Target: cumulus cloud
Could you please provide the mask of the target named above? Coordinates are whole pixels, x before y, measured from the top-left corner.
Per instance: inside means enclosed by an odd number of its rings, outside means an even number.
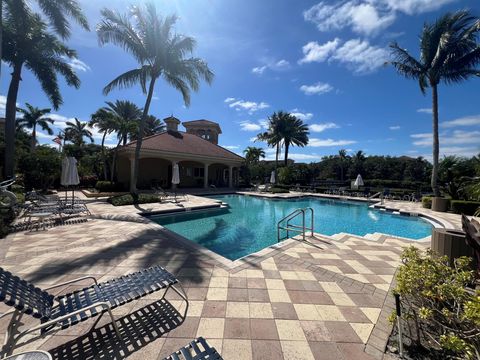
[[[475,115],[473,116],[468,116],[440,123],[440,127],[448,128],[460,126],[479,126],[480,124],[480,115]]]
[[[262,127],[260,124],[249,121],[243,121],[241,122],[240,123],[240,129],[243,131],[259,131],[263,128]]]
[[[391,9],[396,11],[400,11],[410,15],[422,13],[436,10],[447,4],[452,3],[458,0],[401,0],[403,1],[395,0],[378,0],[376,1],[379,5],[384,4]]]
[[[229,100],[228,105],[229,107],[234,109],[238,111],[246,111],[250,114],[251,114],[260,110],[268,108],[270,106],[266,102],[262,102],[246,101],[239,99],[234,99],[230,101]]]
[[[309,43],[302,48],[304,56],[298,63],[319,62],[327,61],[340,63],[344,65],[355,73],[360,74],[370,73],[383,66],[389,57],[389,50],[376,46],[370,44],[368,40],[355,39],[351,39],[343,43],[338,39],[333,40],[321,45],[315,42]]]
[[[390,126],[389,129],[395,131],[395,130],[399,130],[401,127],[398,125],[393,125],[395,126]]]
[[[418,109],[417,110],[418,113],[432,114],[433,112],[431,108],[420,108]]]
[[[328,147],[343,146],[353,144],[357,142],[353,140],[342,140],[326,139],[310,138],[309,141],[308,145],[312,147]]]
[[[261,75],[268,69],[275,71],[281,71],[289,68],[290,66],[290,62],[284,59],[280,59],[282,60],[268,62],[267,64],[260,66],[252,68],[252,73],[259,75]]]
[[[319,95],[327,93],[333,90],[334,89],[331,85],[327,83],[317,82],[316,84],[310,85],[302,85],[299,89],[307,95],[315,95],[315,94]]]
[[[292,115],[303,121],[307,121],[311,119],[313,117],[313,113],[305,112],[301,112],[296,108],[290,111],[291,116]]]
[[[232,97],[227,97],[224,101],[225,103],[229,103],[235,101],[236,99]]]
[[[230,150],[235,150],[240,148],[240,146],[238,145],[220,145],[224,148]]]
[[[303,46],[302,49],[304,56],[303,58],[299,60],[299,63],[321,62],[325,61],[334,53],[338,46],[341,40],[336,38],[323,44],[320,44],[316,41],[312,41]]]
[[[310,131],[315,132],[322,132],[328,129],[331,129],[338,128],[340,127],[336,124],[332,122],[327,122],[329,123],[311,124],[309,126]]]
[[[63,57],[70,67],[76,70],[84,72],[91,70],[91,69],[89,66],[89,65],[77,58],[71,59],[67,57]]]
[[[334,4],[329,4],[325,2],[320,2],[304,12],[304,19],[315,24],[321,32],[340,30],[347,27],[351,28],[355,32],[364,35],[369,35],[377,32],[391,25],[394,21],[396,17],[393,10],[377,7],[371,2],[352,0],[354,1],[338,2]]]
[[[477,144],[477,153],[480,151],[480,147],[478,144],[480,144],[480,131],[470,131],[456,130],[452,132],[446,132],[439,135],[441,145],[458,145],[473,144]],[[417,146],[422,147],[432,146],[433,137],[431,133],[421,133],[410,135],[413,140],[413,145]]]

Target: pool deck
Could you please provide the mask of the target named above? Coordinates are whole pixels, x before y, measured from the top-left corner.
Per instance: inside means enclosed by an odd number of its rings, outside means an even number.
[[[54,334],[25,344],[18,351],[38,348],[49,351],[55,359],[161,359],[197,336],[203,336],[227,359],[353,359],[357,360],[386,358],[383,353],[391,328],[386,319],[393,308],[392,298],[388,295],[403,247],[409,245],[424,247],[429,243],[404,240],[375,233],[366,238],[345,234],[328,237],[317,234],[306,243],[296,240],[289,241],[232,263],[204,249],[192,246],[140,214],[182,208],[196,208],[217,205],[210,199],[189,195],[188,201],[177,204],[170,203],[115,207],[103,201],[92,200],[87,204],[93,215],[86,221],[69,225],[53,227],[47,231],[12,233],[0,245],[1,266],[43,287],[85,275],[95,275],[101,281],[159,264],[177,276],[187,291],[190,303],[187,315],[179,327],[164,335],[161,329],[172,324],[168,314],[161,314],[162,303],[156,301],[155,294],[113,310],[122,334],[122,340],[117,339],[106,315],[92,330],[93,319]],[[460,226],[459,215],[435,213],[424,209],[417,203],[395,201],[385,203],[387,207],[432,215],[456,227]],[[185,305],[176,297],[166,297],[181,313]],[[0,332],[4,337],[6,322],[1,321]],[[27,324],[37,321],[24,316],[22,320]],[[59,293],[71,291],[73,287],[59,289]],[[0,313],[8,308],[1,304]]]

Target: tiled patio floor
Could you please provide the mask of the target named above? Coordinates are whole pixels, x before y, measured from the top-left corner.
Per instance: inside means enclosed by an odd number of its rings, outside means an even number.
[[[50,351],[55,359],[137,359],[160,359],[198,336],[204,336],[226,359],[373,359],[382,357],[381,349],[388,335],[386,315],[391,309],[387,292],[398,264],[401,247],[413,242],[380,236],[376,241],[344,234],[329,238],[320,236],[310,240],[314,246],[295,241],[262,257],[250,257],[238,267],[230,268],[206,254],[187,247],[158,226],[125,209],[121,217],[108,216],[117,210],[105,203],[89,204],[94,217],[83,223],[52,228],[45,232],[12,234],[0,246],[3,255],[2,266],[42,287],[84,275],[96,275],[100,281],[158,264],[176,275],[186,289],[190,302],[187,316],[183,319],[184,303],[175,296],[167,296],[168,301],[157,302],[154,294],[113,311],[123,335],[119,341],[106,315],[91,331],[94,319],[42,339],[28,343],[17,350],[38,348]],[[0,330],[4,335],[6,324],[1,323]],[[168,326],[176,329],[165,334]]]

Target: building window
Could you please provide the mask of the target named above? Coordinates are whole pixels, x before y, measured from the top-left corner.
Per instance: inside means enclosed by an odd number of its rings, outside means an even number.
[[[194,177],[202,177],[203,179],[204,175],[204,168],[194,168]]]

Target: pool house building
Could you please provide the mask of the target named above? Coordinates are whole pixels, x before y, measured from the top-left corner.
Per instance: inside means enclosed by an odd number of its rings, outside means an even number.
[[[140,188],[155,185],[167,188],[176,186],[171,184],[173,166],[178,163],[180,174],[180,182],[177,186],[181,188],[207,188],[211,186],[232,188],[238,184],[240,166],[244,163],[244,158],[218,145],[219,136],[222,132],[219,124],[208,120],[198,120],[183,122],[186,131],[179,131],[180,120],[171,116],[164,119],[166,126],[166,131],[144,138],[141,147],[138,179],[137,183]],[[120,149],[118,153],[117,174],[118,181],[128,187],[133,175],[133,165],[136,141],[132,141]]]

